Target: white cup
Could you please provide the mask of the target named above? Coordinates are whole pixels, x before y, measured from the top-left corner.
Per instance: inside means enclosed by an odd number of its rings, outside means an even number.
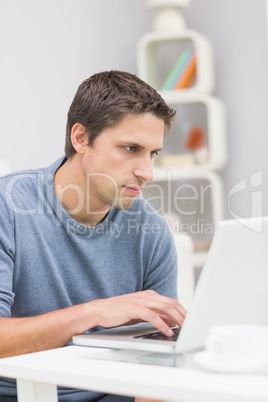
[[[239,359],[243,358],[248,359],[253,359],[268,358],[268,326],[246,325],[226,325],[222,326],[213,327],[209,330],[209,334],[205,341],[205,349],[215,356],[224,358],[235,359]]]

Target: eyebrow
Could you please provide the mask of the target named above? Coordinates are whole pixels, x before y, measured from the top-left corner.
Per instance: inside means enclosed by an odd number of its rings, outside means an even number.
[[[124,146],[128,146],[135,147],[139,149],[145,149],[145,147],[137,143],[130,142],[126,141],[124,141],[123,144]],[[154,150],[149,151],[151,152],[158,152],[162,151],[162,147]]]

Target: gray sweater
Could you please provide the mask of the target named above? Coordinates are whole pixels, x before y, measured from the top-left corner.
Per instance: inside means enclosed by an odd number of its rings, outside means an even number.
[[[48,168],[24,171],[10,174],[0,179],[0,317],[24,317],[37,315],[96,299],[105,298],[148,289],[153,289],[159,293],[173,298],[177,298],[177,263],[176,252],[171,233],[166,223],[141,196],[136,199],[132,208],[124,211],[111,208],[103,222],[92,228],[79,223],[70,217],[62,207],[55,194],[53,180],[55,171],[65,159],[61,158]],[[14,395],[13,384],[0,382],[0,395]],[[69,399],[65,394],[65,401],[85,400],[73,397],[78,393],[72,393]],[[87,394],[87,400],[94,400],[96,393]],[[62,390],[62,396],[67,392]]]

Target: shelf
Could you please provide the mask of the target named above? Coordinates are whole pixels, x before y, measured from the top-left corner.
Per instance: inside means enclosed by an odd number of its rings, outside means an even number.
[[[166,91],[160,93],[169,105],[177,109],[177,115],[168,136],[164,138],[164,148],[162,160],[165,159],[165,164],[169,163],[168,155],[171,155],[170,162],[170,168],[176,167],[176,157],[174,162],[171,162],[172,154],[176,154],[191,155],[193,159],[189,158],[189,163],[195,164],[192,166],[187,166],[187,168],[194,168],[212,170],[219,170],[225,167],[227,159],[226,128],[226,123],[225,110],[222,102],[218,99],[209,95],[188,93],[179,95],[174,91]],[[192,153],[183,146],[187,133],[194,127],[200,127],[205,132],[207,153],[206,160],[199,164],[194,161],[194,152]],[[178,166],[181,170],[184,168],[183,163],[184,157]],[[156,165],[161,164],[161,156],[155,161]],[[177,157],[178,164],[181,157]]]
[[[220,180],[218,175],[205,167],[195,165],[188,167],[178,167],[166,168],[155,166],[153,167],[154,181],[166,181],[171,180],[192,179],[199,179],[203,178],[215,182],[219,179]]]
[[[214,91],[215,85],[215,75],[212,51],[210,43],[207,39],[197,32],[192,30],[185,29],[180,32],[152,32],[144,35],[139,41],[137,50],[138,68],[138,76],[147,82],[156,89],[160,91],[164,80],[174,65],[180,53],[184,49],[190,49],[195,51],[197,59],[196,74],[196,81],[190,88],[177,90],[176,92],[198,92],[210,94]]]
[[[193,231],[198,227],[200,228],[193,238],[194,241],[210,242],[216,227],[223,218],[223,185],[220,177],[216,173],[198,168],[186,169],[170,169],[154,168],[154,179],[152,183],[148,183],[143,192],[143,195],[147,202],[154,207],[157,212],[164,216],[173,217],[178,220],[181,230],[187,234],[193,235]]]

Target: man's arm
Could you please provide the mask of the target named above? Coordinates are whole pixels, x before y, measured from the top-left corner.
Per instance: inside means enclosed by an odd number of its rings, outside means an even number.
[[[151,290],[140,292],[104,299],[93,301],[44,314],[36,317],[16,318],[0,318],[0,357],[5,357],[44,350],[60,347],[71,341],[73,336],[84,332],[96,326],[110,327],[145,321],[150,323],[168,336],[173,335],[168,324],[177,324],[181,326],[186,315],[186,311],[177,300],[162,296]]]

